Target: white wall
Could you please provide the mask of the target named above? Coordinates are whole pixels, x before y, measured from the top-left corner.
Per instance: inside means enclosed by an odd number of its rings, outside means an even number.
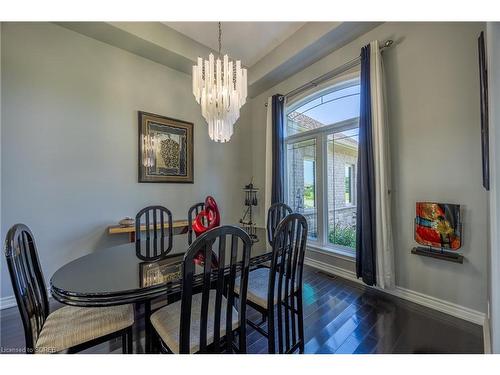
[[[106,234],[106,227],[127,215],[134,216],[139,209],[149,204],[163,204],[171,209],[176,220],[185,218],[189,206],[212,193],[220,205],[224,223],[234,223],[241,213],[242,185],[248,179],[241,154],[245,141],[240,125],[236,126],[234,138],[227,144],[218,144],[209,140],[204,120],[191,92],[190,76],[50,23],[4,23],[2,33],[2,134],[1,143],[2,189],[1,234],[2,240],[11,225],[22,221],[31,227],[37,239],[42,266],[47,279],[62,265],[98,248],[125,242],[125,236],[112,238]],[[195,184],[138,184],[137,179],[137,110],[142,110],[194,122]],[[9,278],[2,255],[1,298],[13,295]]]
[[[372,40],[395,39],[395,45],[384,53],[387,87],[393,180],[393,213],[395,246],[396,282],[398,286],[482,312],[486,311],[487,204],[486,193],[482,187],[481,171],[479,88],[477,57],[477,38],[484,25],[479,23],[385,23],[252,100],[251,123],[252,130],[253,172],[257,186],[264,186],[266,98],[275,93],[285,93],[309,81],[359,55],[360,48]],[[463,204],[464,240],[461,251],[466,258],[463,265],[413,255],[409,252],[415,244],[413,237],[413,222],[415,214],[415,201],[428,200]],[[320,261],[333,261],[336,266],[354,270],[354,263],[332,260],[324,255]],[[257,214],[260,222],[265,222],[262,210]]]
[[[500,155],[498,148],[500,144],[500,68],[500,23],[487,23],[487,40],[489,87],[489,112],[490,120],[489,124],[490,148],[490,213],[491,217],[490,228],[490,236],[489,279],[490,323],[492,346],[492,352],[500,355],[500,274],[499,276],[500,265],[500,163],[499,159]]]

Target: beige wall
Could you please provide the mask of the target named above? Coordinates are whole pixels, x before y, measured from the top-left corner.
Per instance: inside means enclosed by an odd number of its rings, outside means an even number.
[[[47,279],[62,265],[95,249],[125,242],[127,237],[110,238],[105,232],[106,227],[127,215],[133,216],[141,208],[149,204],[163,204],[171,209],[175,219],[184,219],[189,206],[212,193],[220,204],[224,222],[234,223],[242,211],[242,186],[249,176],[244,175],[242,150],[244,141],[239,124],[229,144],[217,144],[209,140],[204,120],[191,92],[191,76],[182,73],[50,23],[4,23],[2,33],[2,127],[1,152],[2,174],[2,240],[11,225],[22,221],[31,227],[37,239],[42,266]],[[138,184],[137,179],[137,110],[142,110],[194,122],[195,184]],[[10,281],[2,254],[1,298],[12,295]],[[186,245],[180,238],[180,246]]]
[[[252,129],[252,168],[257,186],[264,186],[266,101],[269,95],[287,92],[357,56],[362,46],[375,39],[382,41],[390,38],[396,41],[395,46],[384,53],[393,178],[393,222],[395,245],[396,285],[482,312],[486,312],[487,199],[481,181],[481,168],[479,90],[477,59],[477,38],[484,25],[479,23],[385,23],[252,100],[251,118],[247,119]],[[413,237],[413,221],[415,214],[415,201],[428,200],[463,204],[464,240],[461,251],[466,258],[463,265],[410,255],[410,250],[415,244]],[[323,257],[337,266],[354,270],[354,264]],[[262,209],[258,214],[259,221],[264,222]]]

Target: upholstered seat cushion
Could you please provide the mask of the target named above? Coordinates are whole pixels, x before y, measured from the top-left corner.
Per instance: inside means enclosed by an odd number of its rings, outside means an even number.
[[[258,268],[254,270],[249,273],[249,277],[247,291],[247,300],[248,300],[264,308],[267,308],[268,289],[269,281],[269,277],[270,269],[266,267]],[[240,286],[240,278],[235,279],[235,287],[234,289],[237,294],[239,294]],[[278,281],[279,280],[275,280],[275,295],[274,302],[276,305],[277,299]],[[284,297],[285,291],[284,283],[282,284],[282,293]],[[276,275],[276,279],[279,277]],[[294,288],[297,289],[297,286]]]
[[[134,313],[132,304],[123,306],[91,308],[87,308],[68,306],[63,307],[55,311],[48,316],[43,326],[36,344],[36,353],[52,353],[61,351],[89,341],[93,340],[129,327],[134,323]]]
[[[180,315],[181,317],[181,300],[166,306],[151,315],[151,323],[163,341],[173,353],[179,353]],[[200,350],[199,342],[202,294],[192,295],[191,321],[190,328],[190,353],[194,353]],[[207,331],[207,345],[213,343],[214,339],[214,330],[215,308],[216,290],[211,290],[209,296]],[[222,296],[221,308],[220,327],[220,338],[224,337],[226,333],[226,320],[227,300]],[[233,306],[232,319],[232,330],[239,328],[238,313]]]

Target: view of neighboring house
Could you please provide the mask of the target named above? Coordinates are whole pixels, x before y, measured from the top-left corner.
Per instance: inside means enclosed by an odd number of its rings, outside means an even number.
[[[327,154],[327,188],[328,200],[328,243],[345,247],[355,248],[356,200],[356,169],[358,153],[358,145],[357,128],[343,132],[339,132],[328,135],[326,140]],[[287,197],[294,210],[304,214],[310,226],[310,236],[314,238],[317,236],[317,211],[315,175],[316,151],[315,140],[307,140],[288,145],[287,151],[288,171],[288,186]],[[322,128],[327,125],[307,115],[296,110],[288,114],[287,118],[289,133],[300,133]],[[347,122],[357,123],[359,118],[347,119]]]

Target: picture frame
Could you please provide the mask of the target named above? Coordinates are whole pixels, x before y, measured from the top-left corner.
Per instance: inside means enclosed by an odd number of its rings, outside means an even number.
[[[489,157],[489,125],[488,102],[488,78],[486,54],[484,32],[481,32],[478,41],[479,68],[480,88],[481,127],[481,138],[482,160],[482,168],[483,186],[488,192],[490,188]]]
[[[143,183],[194,183],[194,152],[193,141],[194,125],[193,123],[143,111],[138,111],[138,182]]]

